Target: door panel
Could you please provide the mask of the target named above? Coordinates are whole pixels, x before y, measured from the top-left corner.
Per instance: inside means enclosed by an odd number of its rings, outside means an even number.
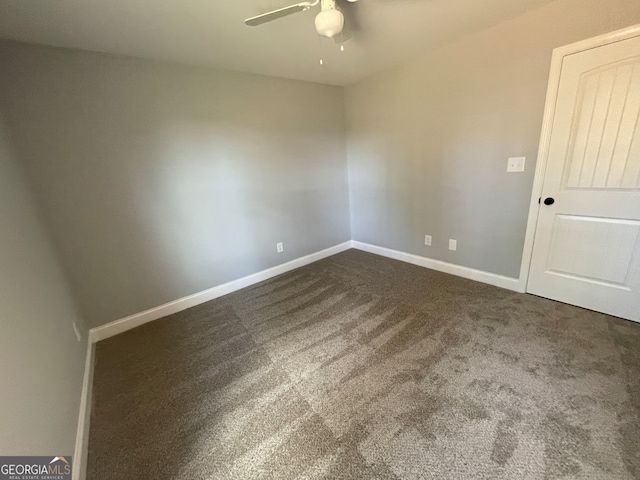
[[[576,104],[576,116],[571,133],[572,139],[569,145],[567,172],[565,183],[566,188],[638,188],[638,175],[640,142],[638,124],[638,114],[640,110],[640,89],[630,87],[640,81],[640,63],[635,60],[581,75],[578,87],[579,94]]]
[[[640,319],[640,38],[637,37],[564,57],[543,187],[543,198],[552,197],[554,204],[540,206],[527,292],[634,320]]]
[[[640,231],[640,222],[569,215],[557,215],[555,219],[547,263],[545,270],[549,273],[573,277],[582,280],[622,287],[628,289],[629,273]],[[579,242],[575,241],[574,236],[581,238]]]

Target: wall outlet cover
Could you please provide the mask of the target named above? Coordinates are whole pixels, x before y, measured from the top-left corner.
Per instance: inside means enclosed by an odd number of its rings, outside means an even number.
[[[278,242],[276,246],[277,249],[277,253],[282,253],[283,251],[283,244],[282,242]]]
[[[432,237],[429,235],[425,235],[425,245],[430,246],[432,245]]]
[[[449,239],[449,250],[451,250],[455,251],[457,248],[457,240],[453,239]]]
[[[526,157],[512,157],[508,159],[507,172],[524,172],[525,168],[525,163]]]
[[[82,339],[82,335],[80,330],[76,322],[73,323],[73,328],[76,335],[78,341],[80,342]]]

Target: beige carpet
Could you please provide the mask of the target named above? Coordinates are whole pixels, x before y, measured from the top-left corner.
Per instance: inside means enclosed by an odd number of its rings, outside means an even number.
[[[354,250],[349,251],[98,343],[97,348],[88,465],[89,479],[407,478],[602,479],[640,478],[640,325],[529,295],[519,294]]]

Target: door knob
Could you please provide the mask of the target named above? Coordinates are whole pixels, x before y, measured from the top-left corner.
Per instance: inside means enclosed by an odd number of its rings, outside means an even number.
[[[555,199],[551,197],[546,197],[544,201],[544,204],[549,206],[555,203]]]

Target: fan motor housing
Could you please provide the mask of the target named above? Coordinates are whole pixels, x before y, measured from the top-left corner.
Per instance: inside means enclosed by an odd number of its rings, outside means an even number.
[[[342,31],[344,24],[344,16],[340,11],[336,9],[335,0],[322,0],[321,5],[321,12],[315,17],[315,25],[317,33],[320,35],[331,38]]]

